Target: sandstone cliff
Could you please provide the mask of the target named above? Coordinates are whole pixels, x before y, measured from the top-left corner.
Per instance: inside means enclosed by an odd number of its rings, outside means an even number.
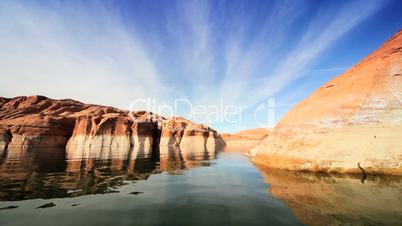
[[[263,128],[255,128],[257,129],[253,129],[243,130],[237,133],[232,134],[226,133],[227,134],[222,134],[222,138],[223,138],[227,145],[226,146],[225,151],[237,152],[241,152],[245,153],[249,151],[249,150],[257,145],[271,133],[271,131],[267,129]]]
[[[368,173],[379,173],[402,174],[402,31],[400,31],[373,53],[341,75],[329,81],[287,113],[275,128],[274,133],[250,152],[254,162],[271,167],[293,170],[336,172],[361,172],[357,163]]]
[[[110,107],[87,104],[68,99],[60,100],[55,100],[42,96],[27,96],[29,97],[0,98],[0,152],[7,148],[20,147],[26,148],[33,147],[49,147],[66,146],[67,156],[77,158],[103,155],[108,156],[122,151],[113,151],[118,149],[141,148],[144,152],[148,152],[159,143],[162,134],[162,145],[171,145],[176,146],[191,143],[192,145],[211,146],[215,147],[225,145],[219,134],[215,130],[203,125],[192,123],[191,121],[176,117],[168,119],[149,112],[142,111],[136,112],[125,111]]]
[[[233,140],[261,140],[267,137],[272,131],[269,130],[264,128],[254,128],[256,129],[251,129],[243,130],[239,132],[232,134],[226,133],[222,134],[222,138],[226,141]]]

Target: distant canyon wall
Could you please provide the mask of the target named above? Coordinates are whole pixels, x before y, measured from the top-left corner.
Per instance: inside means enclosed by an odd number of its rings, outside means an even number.
[[[242,152],[248,152],[249,150],[257,145],[263,140],[269,136],[272,131],[271,129],[263,128],[254,128],[256,129],[251,129],[243,130],[233,134],[228,133],[224,133],[223,132],[222,137],[226,143],[227,144],[225,149],[229,151]]]
[[[14,98],[0,98],[0,151],[10,148],[20,147],[24,148],[37,147],[61,147],[66,146],[67,154],[73,156],[90,155],[89,150],[103,149],[102,147],[118,148],[141,147],[151,148],[161,146],[199,145],[213,148],[226,145],[218,132],[209,127],[201,124],[196,124],[183,118],[177,117],[167,118],[145,111],[131,112],[104,106],[85,104],[69,99],[55,100],[42,96],[23,96]]]

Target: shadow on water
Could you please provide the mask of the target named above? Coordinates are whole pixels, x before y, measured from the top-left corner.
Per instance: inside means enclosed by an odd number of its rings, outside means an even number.
[[[161,173],[165,171],[169,174],[180,174],[184,170],[195,167],[210,165],[210,161],[216,158],[216,150],[211,151],[204,147],[196,149],[180,149],[180,147],[167,147],[160,150],[144,147],[116,149],[109,148],[97,148],[97,150],[84,149],[79,151],[78,155],[71,155],[66,159],[66,150],[62,148],[35,148],[26,150],[19,148],[9,148],[0,158],[0,201],[14,201],[41,198],[45,199],[71,197],[93,194],[102,194],[118,192],[121,186],[140,180],[146,180],[151,175]],[[93,153],[89,156],[85,154]]]
[[[316,174],[301,172],[293,172],[269,169],[257,166],[265,180],[270,186],[268,191],[273,196],[285,202],[292,210],[295,215],[302,223],[310,225],[401,225],[402,221],[402,177],[379,175],[365,175],[364,183],[361,182],[362,178],[361,175],[333,174]]]

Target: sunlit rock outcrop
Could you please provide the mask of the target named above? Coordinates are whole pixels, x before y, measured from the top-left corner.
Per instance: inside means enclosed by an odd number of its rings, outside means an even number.
[[[331,80],[318,89],[309,97],[297,105],[280,120],[273,133],[258,146],[251,150],[253,161],[270,167],[304,171],[349,172],[362,172],[358,164],[368,173],[402,174],[402,34],[401,30],[373,53],[368,56],[355,66],[351,68],[341,75]]]
[[[255,129],[251,129],[243,130],[233,134],[227,133],[222,133],[222,138],[226,141],[242,140],[240,141],[248,140],[261,140],[268,137],[270,133],[272,133],[271,129],[261,128],[253,128]]]
[[[15,147],[44,146],[62,146],[66,144],[71,135],[75,122],[75,113],[87,107],[78,101],[68,100],[52,100],[42,96],[29,96],[31,97],[2,98],[0,109],[0,134],[2,146]]]
[[[215,148],[223,146],[226,144],[219,134],[214,130],[209,127],[202,124],[198,124],[194,123],[189,120],[179,117],[173,117],[163,121],[161,135],[160,146],[179,146],[183,147],[200,146],[207,146],[211,148]]]
[[[259,144],[262,140],[266,138],[272,133],[272,129],[260,128],[257,128],[253,129],[249,129],[240,131],[236,133],[231,134],[229,133],[224,133],[221,135],[223,139],[226,143],[226,150],[243,152],[247,152],[252,148]]]
[[[121,110],[111,107],[87,104],[68,99],[60,100],[55,100],[42,96],[27,96],[29,97],[0,98],[0,152],[4,151],[7,147],[14,148],[47,147],[66,147],[66,154],[68,158],[98,157],[103,158],[130,150],[134,147],[133,151],[139,150],[146,153],[159,146],[159,142],[163,146],[198,145],[214,147],[224,145],[224,142],[216,131],[206,126],[194,123],[183,118],[175,117],[167,119],[150,112],[142,111],[132,112]]]

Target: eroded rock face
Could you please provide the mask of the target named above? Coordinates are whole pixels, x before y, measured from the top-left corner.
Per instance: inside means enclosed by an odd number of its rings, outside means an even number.
[[[73,131],[75,120],[75,114],[88,106],[79,102],[71,100],[52,100],[42,96],[29,96],[31,97],[2,98],[0,109],[0,137],[4,147],[52,146],[62,146],[66,144]]]
[[[373,53],[343,74],[328,82],[321,87],[309,97],[293,108],[278,124],[273,133],[258,146],[251,150],[254,162],[271,167],[293,170],[298,170],[336,172],[362,172],[357,166],[358,162],[369,173],[402,174],[402,31],[400,31]]]
[[[184,146],[188,147],[197,146],[207,146],[210,148],[214,148],[220,146],[224,146],[225,143],[219,134],[214,130],[209,127],[202,124],[194,124],[189,120],[179,117],[174,117],[163,121],[161,135],[160,146]]]
[[[161,135],[162,133],[162,144],[176,146],[190,138],[202,141],[193,144],[210,145],[214,144],[224,145],[223,141],[214,129],[201,125],[195,124],[188,120],[181,118],[166,119],[152,113],[143,111],[131,112],[103,106],[86,104],[72,100],[55,100],[40,96],[28,96],[30,97],[0,98],[0,151],[9,147],[13,148],[20,147],[26,148],[31,147],[67,147],[67,156],[80,158],[93,155],[112,155],[113,149],[122,152],[131,147],[143,147],[147,150],[159,145]]]

